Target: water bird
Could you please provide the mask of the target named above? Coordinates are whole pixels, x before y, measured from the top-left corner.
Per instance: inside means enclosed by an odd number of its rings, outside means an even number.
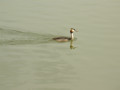
[[[79,32],[73,28],[71,28],[70,31],[71,37],[64,37],[66,36],[60,37],[56,37],[52,39],[55,40],[59,42],[64,42],[72,40],[74,40],[73,32],[75,32],[73,31]]]

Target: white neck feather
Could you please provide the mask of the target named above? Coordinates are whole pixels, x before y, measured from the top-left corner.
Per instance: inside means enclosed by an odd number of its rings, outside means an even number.
[[[75,39],[74,38],[73,33],[71,33],[71,40]]]

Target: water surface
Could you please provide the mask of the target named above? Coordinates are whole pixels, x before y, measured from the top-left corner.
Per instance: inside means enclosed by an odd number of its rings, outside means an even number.
[[[120,84],[120,60],[120,17],[120,1],[116,0],[103,0],[99,1],[93,0],[47,0],[1,0],[0,3],[0,74],[0,89],[3,90],[81,90],[120,90],[119,82]],[[59,43],[52,40],[53,37],[60,36],[69,36],[69,28],[75,28],[80,32],[74,33],[76,40],[72,42]]]

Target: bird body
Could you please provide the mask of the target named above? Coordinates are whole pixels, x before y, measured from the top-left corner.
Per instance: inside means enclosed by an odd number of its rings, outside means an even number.
[[[63,37],[65,36],[61,37],[56,37],[52,39],[55,40],[59,42],[64,42],[72,40],[74,40],[73,32],[76,31],[75,29],[71,28],[70,31],[71,37]]]

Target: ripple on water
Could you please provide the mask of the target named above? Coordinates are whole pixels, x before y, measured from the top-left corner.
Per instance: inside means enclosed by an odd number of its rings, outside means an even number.
[[[40,34],[29,32],[24,32],[16,30],[10,29],[8,29],[0,28],[0,45],[17,45],[32,44],[38,44],[47,43],[51,42],[53,37],[55,36],[52,35],[48,35]]]

